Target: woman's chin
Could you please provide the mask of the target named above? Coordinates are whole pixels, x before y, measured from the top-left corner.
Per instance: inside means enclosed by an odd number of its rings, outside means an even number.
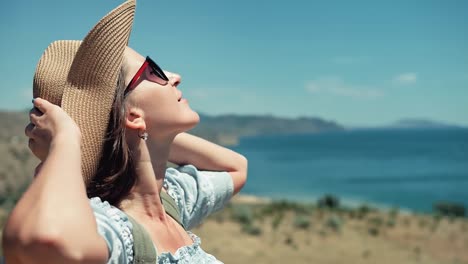
[[[193,116],[191,117],[189,122],[187,122],[187,128],[184,130],[187,131],[193,129],[194,127],[198,125],[200,121],[200,117],[198,113],[194,111],[193,112]]]

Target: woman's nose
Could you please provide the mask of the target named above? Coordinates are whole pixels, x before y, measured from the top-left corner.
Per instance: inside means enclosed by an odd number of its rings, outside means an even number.
[[[169,83],[173,86],[178,86],[181,82],[181,76],[178,74],[170,72],[166,72],[166,76],[167,75],[169,79]]]

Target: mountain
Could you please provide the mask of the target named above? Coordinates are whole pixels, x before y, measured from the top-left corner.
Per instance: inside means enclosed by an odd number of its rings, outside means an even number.
[[[226,115],[212,116],[201,114],[200,117],[201,121],[197,127],[190,131],[192,133],[224,145],[228,145],[237,144],[240,137],[261,135],[274,134],[296,134],[315,133],[319,132],[344,130],[343,126],[335,122],[314,117],[286,118],[276,117],[269,115],[233,115],[235,114]]]
[[[460,126],[431,120],[427,119],[407,118],[406,119],[402,119],[390,125],[390,128],[407,129],[435,129],[456,128],[463,128]]]

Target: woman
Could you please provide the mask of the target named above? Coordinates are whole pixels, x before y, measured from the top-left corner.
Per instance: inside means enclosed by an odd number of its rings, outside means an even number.
[[[182,80],[179,75],[161,70],[153,60],[144,57],[126,46],[133,21],[135,1],[131,0],[119,6],[99,21],[83,41],[60,41],[52,43],[44,53],[37,67],[34,80],[34,108],[30,113],[30,123],[26,128],[30,149],[42,161],[36,170],[34,181],[12,211],[3,233],[3,244],[6,263],[143,263],[143,259],[135,259],[135,248],[134,231],[139,225],[146,231],[158,255],[157,263],[217,263],[217,259],[201,250],[199,238],[186,230],[197,225],[204,217],[221,208],[245,184],[247,173],[247,161],[242,155],[185,133],[199,122],[198,114],[191,109],[178,87]],[[161,198],[167,193],[173,200],[180,217],[168,214]],[[184,166],[166,169],[167,161]]]

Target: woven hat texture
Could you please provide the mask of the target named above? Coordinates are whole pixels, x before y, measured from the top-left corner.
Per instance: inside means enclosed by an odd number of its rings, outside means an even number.
[[[43,54],[37,66],[33,83],[33,98],[40,97],[62,107],[74,120],[80,128],[82,135],[82,170],[84,180],[87,186],[96,172],[102,150],[118,79],[123,58],[123,54],[128,42],[134,18],[136,0],[129,0],[117,7],[101,19],[87,35],[83,41],[73,40],[61,40],[51,43]]]

